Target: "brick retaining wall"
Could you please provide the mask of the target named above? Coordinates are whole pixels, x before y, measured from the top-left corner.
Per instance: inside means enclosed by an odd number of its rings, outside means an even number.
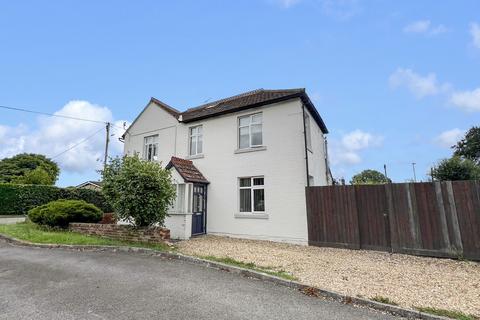
[[[140,242],[161,243],[170,238],[170,230],[162,227],[152,227],[134,228],[128,225],[106,224],[84,223],[70,223],[69,228],[72,231],[85,234],[114,239],[128,241]]]

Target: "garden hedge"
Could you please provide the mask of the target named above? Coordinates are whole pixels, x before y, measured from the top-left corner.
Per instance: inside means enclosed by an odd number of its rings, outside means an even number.
[[[0,184],[0,215],[26,215],[30,209],[59,199],[82,200],[95,205],[104,212],[112,212],[112,209],[105,199],[102,193],[99,191],[81,188],[61,188],[53,186],[37,185]]]

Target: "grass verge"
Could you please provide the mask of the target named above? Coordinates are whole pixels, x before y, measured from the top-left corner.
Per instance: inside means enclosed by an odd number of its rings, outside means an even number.
[[[440,316],[461,320],[476,320],[480,319],[479,317],[472,315],[468,315],[464,313],[457,311],[448,310],[435,308],[427,307],[414,307],[419,311],[435,315]]]
[[[125,241],[110,239],[86,235],[65,230],[52,230],[46,229],[30,222],[24,222],[15,224],[0,225],[0,233],[12,237],[29,242],[43,244],[55,244],[78,245],[95,245],[118,246],[124,246],[148,248],[160,251],[170,251],[173,249],[165,244],[159,244]]]
[[[199,256],[203,259],[226,264],[243,268],[261,272],[288,280],[294,281],[298,279],[289,273],[283,270],[272,270],[274,269],[255,265],[254,263],[247,263],[243,262],[227,257],[205,256]]]
[[[374,296],[376,297],[372,297],[371,300],[378,302],[395,306],[398,306],[398,304],[390,299],[386,297],[380,296]]]

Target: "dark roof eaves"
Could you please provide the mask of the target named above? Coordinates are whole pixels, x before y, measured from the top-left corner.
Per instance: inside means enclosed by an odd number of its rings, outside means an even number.
[[[308,96],[303,88],[301,89],[291,89],[294,90],[301,90],[294,93],[286,96],[264,101],[257,103],[244,106],[219,112],[191,118],[192,119],[182,119],[183,123],[189,123],[228,114],[246,110],[267,105],[297,98],[300,98],[304,104],[305,104],[324,134],[328,134],[328,130],[323,120]],[[183,112],[182,114],[182,118],[183,118]]]

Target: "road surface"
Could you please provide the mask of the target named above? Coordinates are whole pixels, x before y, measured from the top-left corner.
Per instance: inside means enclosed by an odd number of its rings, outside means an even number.
[[[296,290],[222,271],[180,261],[138,254],[107,252],[85,252],[61,249],[18,247],[0,241],[0,319],[34,319],[38,320],[73,319],[265,319],[398,319],[393,316],[367,309],[306,296]]]

